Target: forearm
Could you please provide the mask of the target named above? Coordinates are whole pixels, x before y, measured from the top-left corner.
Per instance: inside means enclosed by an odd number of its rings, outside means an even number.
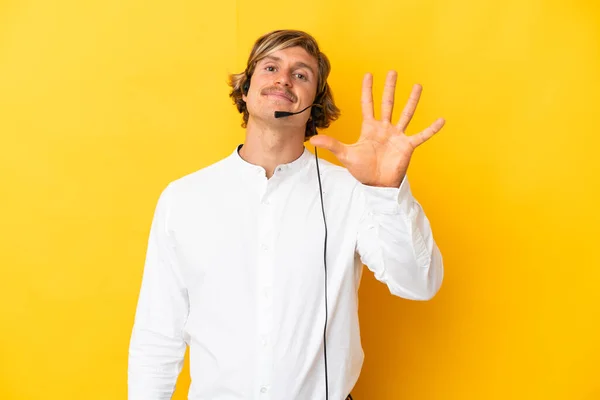
[[[181,339],[164,336],[163,334],[149,330],[142,326],[136,325],[133,330],[129,351],[128,400],[170,400],[174,391],[176,382],[182,368],[186,345]]]
[[[439,291],[443,278],[443,260],[439,249],[434,240],[429,222],[421,206],[413,197],[407,180],[405,179],[399,188],[375,188],[363,186],[365,211],[359,224],[357,248],[363,262],[374,272],[377,279],[387,284],[391,293],[398,296],[414,300],[429,300]]]

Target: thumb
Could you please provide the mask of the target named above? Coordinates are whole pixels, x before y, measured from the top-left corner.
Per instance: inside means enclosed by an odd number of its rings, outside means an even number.
[[[345,145],[336,139],[326,135],[318,134],[310,138],[310,143],[315,146],[321,148],[328,150],[334,154],[338,158],[343,158],[345,151]]]

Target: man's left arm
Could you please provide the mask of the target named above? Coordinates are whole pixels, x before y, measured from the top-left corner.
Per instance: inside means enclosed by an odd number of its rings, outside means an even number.
[[[440,288],[443,274],[442,257],[434,241],[429,223],[420,205],[412,196],[406,174],[414,150],[440,131],[446,122],[442,117],[419,133],[410,136],[405,134],[420,99],[422,88],[418,83],[414,86],[397,124],[391,124],[397,75],[397,71],[390,71],[387,76],[381,103],[381,117],[378,121],[374,116],[372,91],[373,77],[369,72],[364,76],[361,100],[363,120],[359,140],[351,145],[344,144],[331,137],[319,134],[310,138],[311,144],[331,151],[358,182],[355,208],[362,214],[357,235],[357,250],[363,262],[374,272],[377,279],[386,283],[392,293],[402,297],[424,300],[431,298]]]
[[[358,204],[363,210],[358,229],[356,250],[362,261],[375,275],[378,280],[386,284],[393,295],[413,300],[429,300],[439,291],[443,278],[443,260],[439,249],[434,240],[430,224],[421,206],[412,195],[407,177],[405,177],[399,188],[391,187],[375,187],[357,183]]]

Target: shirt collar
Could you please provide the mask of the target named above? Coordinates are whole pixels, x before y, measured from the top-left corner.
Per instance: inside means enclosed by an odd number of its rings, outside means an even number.
[[[292,174],[302,169],[307,164],[312,154],[304,147],[303,154],[295,160],[289,163],[277,165],[274,174],[282,174],[287,175]],[[239,151],[243,145],[242,143],[236,147],[231,155],[235,163],[236,168],[240,168],[243,172],[247,172],[253,174],[263,174],[264,176],[265,171],[263,167],[250,163],[245,160],[239,155]]]

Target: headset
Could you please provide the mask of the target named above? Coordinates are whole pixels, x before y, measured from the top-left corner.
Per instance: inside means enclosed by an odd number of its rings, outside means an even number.
[[[324,282],[325,304],[325,320],[323,333],[324,351],[325,384],[326,396],[326,400],[328,400],[328,376],[327,357],[326,332],[328,319],[327,282],[327,265],[326,261],[327,239],[328,234],[324,206],[322,186],[320,175],[318,152],[316,146],[314,148],[316,166],[319,188],[321,206],[324,229],[323,261],[324,265]],[[274,118],[281,118],[290,116],[301,113],[311,107],[311,120],[312,136],[317,134],[315,123],[315,119],[321,115],[323,107],[322,102],[325,92],[325,87],[315,98],[315,102],[298,112],[274,111]],[[241,89],[243,94],[247,96],[250,86],[250,78],[245,71],[245,80]],[[345,400],[353,400],[350,393]]]

